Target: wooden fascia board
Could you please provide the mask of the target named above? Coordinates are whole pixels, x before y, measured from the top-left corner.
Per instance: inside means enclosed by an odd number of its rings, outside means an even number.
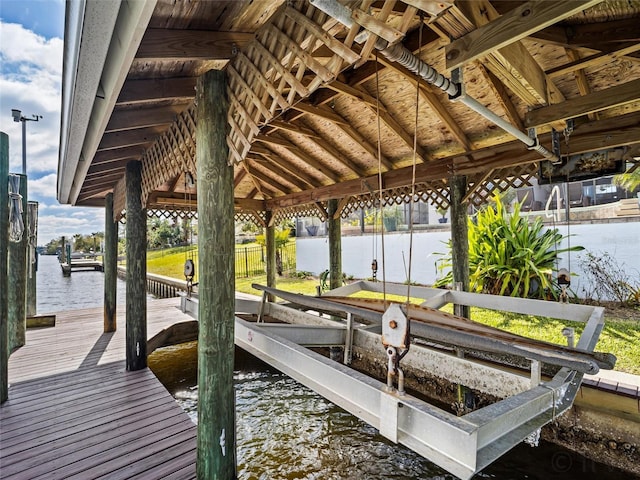
[[[116,131],[123,130],[161,125],[167,125],[173,123],[177,114],[182,110],[182,107],[175,105],[170,106],[146,108],[133,110],[129,109],[121,109],[115,108],[105,130],[105,133]]]
[[[177,78],[129,80],[125,82],[117,100],[116,104],[140,103],[172,99],[192,100],[195,96],[195,88],[197,77],[180,77]]]
[[[587,95],[567,100],[561,103],[544,107],[528,112],[525,117],[525,128],[538,127],[547,124],[568,119],[622,105],[640,99],[640,78],[617,86],[591,93]]]
[[[560,2],[548,2],[542,1],[528,2],[515,8],[507,13],[454,41],[445,47],[446,66],[448,70],[460,67],[487,54],[512,44],[519,40],[577,13],[601,2],[603,0],[565,0]]]
[[[494,147],[473,151],[475,159],[466,153],[432,161],[427,163],[416,165],[416,183],[440,180],[449,177],[454,172],[459,175],[468,175],[481,174],[490,170],[535,162],[542,159],[536,151],[528,150],[521,142],[515,141]],[[640,143],[640,112],[616,118],[587,123],[580,126],[570,138],[571,152],[579,153]],[[301,205],[350,195],[352,196],[370,193],[372,186],[377,191],[378,175],[364,177],[272,199],[266,201],[266,208],[270,210]],[[407,186],[411,184],[412,174],[412,167],[406,167],[383,173],[383,189]],[[539,140],[544,144],[550,144],[551,134],[543,134]]]
[[[140,45],[136,54],[136,59],[151,60],[160,59],[164,60],[171,59],[183,61],[188,60],[227,60],[232,58],[241,50],[247,47],[255,37],[253,33],[230,32],[199,30],[152,28],[148,28],[145,32]]]

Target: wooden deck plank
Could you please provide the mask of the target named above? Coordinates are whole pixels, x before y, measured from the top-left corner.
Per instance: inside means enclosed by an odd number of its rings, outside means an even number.
[[[119,329],[113,334],[103,334],[102,308],[57,313],[57,324],[54,328],[32,329],[27,332],[27,344],[12,355],[9,362],[9,400],[0,407],[2,430],[0,437],[0,462],[3,479],[64,478],[195,478],[196,427],[149,369],[126,373],[124,363],[125,349],[124,304],[118,308]],[[175,323],[193,320],[177,308],[179,301],[175,299],[150,300],[148,304],[148,330],[149,338]]]

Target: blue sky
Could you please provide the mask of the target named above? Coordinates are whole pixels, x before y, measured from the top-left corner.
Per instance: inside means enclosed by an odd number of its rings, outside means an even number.
[[[11,112],[13,108],[21,110],[23,116],[42,115],[42,119],[37,122],[27,122],[27,165],[29,200],[39,201],[39,220],[38,243],[42,245],[53,239],[63,235],[68,236],[78,233],[86,234],[104,230],[104,211],[99,208],[82,208],[60,205],[56,199],[56,190],[61,102],[62,63],[64,27],[64,0],[0,0],[0,131],[9,134],[10,171],[20,173],[22,156],[21,141],[21,124],[12,121]]]

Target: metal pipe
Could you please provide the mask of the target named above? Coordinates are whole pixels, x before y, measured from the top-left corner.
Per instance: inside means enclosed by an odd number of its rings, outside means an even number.
[[[461,90],[459,85],[455,83],[415,55],[400,43],[389,46],[385,40],[379,38],[375,46],[387,59],[398,63],[423,79],[430,84],[439,88],[451,96],[453,101],[458,101],[493,123],[525,144],[529,150],[533,150],[552,162],[556,163],[560,161],[557,155],[540,145],[536,139],[530,137],[507,121],[497,115],[475,99],[465,94],[460,95]],[[351,11],[336,0],[310,0],[311,4],[347,27],[351,28],[355,22],[351,17]]]

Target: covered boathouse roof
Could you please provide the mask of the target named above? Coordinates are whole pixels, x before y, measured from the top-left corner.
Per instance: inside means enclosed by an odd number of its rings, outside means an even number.
[[[341,214],[373,204],[381,172],[385,203],[409,200],[414,157],[416,196],[444,207],[449,203],[448,180],[452,175],[466,175],[469,201],[481,203],[494,191],[527,184],[528,180],[572,156],[576,170],[594,174],[611,168],[615,160],[635,169],[640,155],[640,0],[579,1],[371,1],[199,0],[176,2],[172,0],[67,2],[61,136],[57,193],[60,203],[84,206],[103,206],[106,194],[113,191],[116,217],[124,210],[124,173],[127,162],[142,161],[143,205],[150,210],[194,211],[197,196],[184,177],[186,173],[196,178],[194,85],[198,76],[211,69],[226,69],[230,102],[228,142],[229,160],[234,166],[236,213],[264,220],[264,211],[271,211],[276,219],[306,212],[326,217],[326,200],[339,197]],[[436,86],[424,80],[431,75]]]

